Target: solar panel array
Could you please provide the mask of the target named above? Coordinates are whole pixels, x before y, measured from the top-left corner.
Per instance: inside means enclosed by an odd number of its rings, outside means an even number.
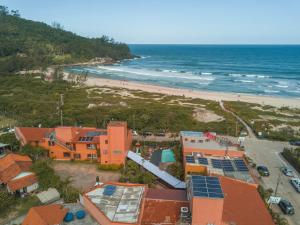
[[[198,157],[198,162],[199,164],[208,165],[208,159],[203,157]]]
[[[232,165],[231,160],[225,159],[211,159],[212,164],[214,168],[222,169],[227,172],[230,172],[235,171],[234,167]]]
[[[199,176],[192,176],[191,180],[192,184],[193,197],[194,196],[199,197],[218,198],[224,198],[224,197],[219,180],[217,177]]]
[[[193,156],[186,156],[186,162],[189,163],[195,163],[195,160]]]
[[[246,165],[244,161],[245,160],[239,159],[235,159],[234,162],[236,167],[238,171],[249,171],[249,170]]]
[[[80,136],[79,141],[87,142],[92,141],[94,137],[81,137]]]

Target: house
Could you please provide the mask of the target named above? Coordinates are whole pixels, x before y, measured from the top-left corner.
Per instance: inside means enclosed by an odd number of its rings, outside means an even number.
[[[63,224],[63,220],[66,215],[68,211],[68,209],[64,208],[62,205],[58,204],[53,204],[49,205],[46,205],[34,207],[31,208],[25,218],[22,224],[23,225],[59,225]]]
[[[38,181],[36,175],[29,170],[32,164],[32,160],[27,156],[10,153],[0,159],[0,184],[6,185],[7,189],[10,193],[16,193],[21,195],[25,193],[30,193],[38,188]]]
[[[127,224],[138,225],[174,225],[178,224],[193,225],[205,225],[209,224],[220,225],[274,225],[272,218],[264,202],[260,196],[255,186],[245,182],[226,177],[191,175],[187,178],[187,190],[159,189],[153,189],[143,185],[112,182],[108,182],[97,186],[80,196],[80,202],[92,217],[101,225],[123,225]]]
[[[15,130],[16,138],[20,141],[22,145],[29,144],[42,147],[48,150],[50,157],[59,160],[96,160],[102,164],[124,164],[128,150],[130,149],[132,140],[132,133],[130,129],[128,129],[126,122],[113,121],[108,124],[107,129],[102,129],[87,127],[67,127],[45,128],[40,128],[18,127]]]
[[[224,138],[217,136],[216,133],[207,132],[205,133],[200,132],[182,131],[181,134],[181,138],[183,157],[183,163],[186,177],[190,174],[200,174],[208,176],[210,175],[225,176],[229,177],[249,183],[256,185],[255,176],[252,175],[250,170],[247,165],[245,158],[244,151],[241,151],[238,144],[235,144]]]

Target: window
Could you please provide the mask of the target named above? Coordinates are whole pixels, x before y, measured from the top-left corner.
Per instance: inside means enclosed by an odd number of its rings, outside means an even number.
[[[96,154],[87,154],[87,158],[90,159],[96,159],[97,158]]]
[[[87,144],[87,149],[96,149],[96,145],[94,144]]]
[[[120,150],[115,150],[114,149],[113,154],[121,154],[123,152]]]
[[[191,143],[195,143],[195,140],[191,140]]]
[[[203,143],[203,140],[198,140],[199,143]]]
[[[63,155],[65,158],[69,158],[70,157],[70,153],[66,152],[64,152]]]
[[[74,154],[74,159],[80,159],[81,158],[81,154]]]
[[[105,144],[108,144],[108,140],[105,140]]]
[[[188,141],[188,138],[185,138],[185,141]]]
[[[51,146],[55,146],[55,142],[53,141],[48,141],[48,145]]]
[[[108,152],[107,150],[103,150],[103,154],[105,155],[109,153]]]

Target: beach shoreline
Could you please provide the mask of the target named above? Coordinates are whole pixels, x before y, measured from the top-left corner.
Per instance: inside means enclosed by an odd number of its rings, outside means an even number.
[[[270,96],[264,96],[248,94],[240,93],[216,92],[212,91],[208,91],[192,90],[180,88],[169,87],[156,85],[133,81],[122,80],[118,80],[98,77],[89,75],[84,83],[87,86],[103,86],[119,88],[123,88],[131,90],[139,90],[151,93],[156,93],[168,95],[189,97],[192,98],[198,98],[207,100],[218,101],[239,101],[243,102],[256,103],[262,105],[269,105],[277,107],[281,107],[300,108],[300,98],[289,98]],[[64,73],[69,74],[68,71]]]

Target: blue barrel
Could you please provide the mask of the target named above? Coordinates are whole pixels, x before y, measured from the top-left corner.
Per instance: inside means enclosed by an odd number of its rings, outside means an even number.
[[[80,210],[76,212],[76,215],[77,219],[83,219],[84,218],[86,214],[84,210]]]
[[[65,223],[66,222],[70,222],[74,220],[74,216],[72,212],[68,212],[64,218]]]

